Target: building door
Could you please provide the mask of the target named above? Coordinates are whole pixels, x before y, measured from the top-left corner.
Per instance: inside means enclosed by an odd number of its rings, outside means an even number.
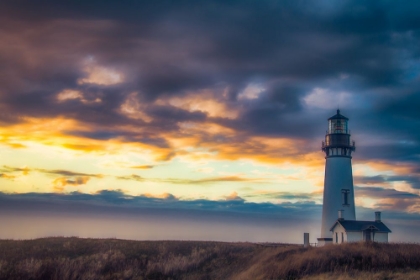
[[[371,230],[365,230],[364,233],[364,240],[367,241],[371,241]]]

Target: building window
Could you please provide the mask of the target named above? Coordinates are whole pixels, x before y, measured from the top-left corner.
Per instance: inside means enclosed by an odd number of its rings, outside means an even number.
[[[344,243],[344,234],[342,231],[341,236],[341,243]]]
[[[336,231],[335,235],[336,239],[335,237],[336,240],[336,243],[338,243],[338,233]]]
[[[348,199],[350,191],[351,190],[345,189],[343,189],[341,190],[342,194],[342,202],[343,206],[349,206],[349,202]]]

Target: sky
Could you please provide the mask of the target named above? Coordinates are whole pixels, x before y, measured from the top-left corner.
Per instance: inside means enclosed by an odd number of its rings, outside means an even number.
[[[321,150],[329,118],[339,109],[347,118],[356,149],[352,159],[355,190],[357,219],[374,220],[374,211],[382,211],[383,221],[393,230],[389,240],[396,242],[419,242],[420,218],[420,34],[419,2],[414,1],[315,1],[211,1],[98,1],[6,0],[0,2],[0,224],[0,238],[22,239],[49,236],[109,237],[145,240],[168,239],[303,243],[303,232],[309,232],[312,243],[320,235],[325,156]]]

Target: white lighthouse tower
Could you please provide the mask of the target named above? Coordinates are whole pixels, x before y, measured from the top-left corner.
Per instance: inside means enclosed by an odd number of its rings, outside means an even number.
[[[323,204],[322,219],[321,238],[318,238],[318,245],[321,246],[333,242],[331,228],[337,220],[337,215],[342,215],[338,217],[347,220],[356,220],[355,211],[354,193],[351,161],[352,157],[351,155],[355,148],[355,143],[350,141],[350,132],[348,129],[348,118],[340,114],[340,110],[337,110],[337,114],[328,119],[328,130],[325,137],[325,142],[322,143],[322,151],[324,151],[326,156],[325,176],[324,183]]]

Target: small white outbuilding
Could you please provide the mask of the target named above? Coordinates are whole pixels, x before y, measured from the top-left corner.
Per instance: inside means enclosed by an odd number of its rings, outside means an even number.
[[[332,233],[332,244],[340,244],[346,242],[370,241],[381,242],[388,242],[388,235],[391,231],[381,220],[381,212],[375,212],[375,221],[368,221],[346,220],[342,217],[342,213],[339,213],[339,217],[330,230]]]

